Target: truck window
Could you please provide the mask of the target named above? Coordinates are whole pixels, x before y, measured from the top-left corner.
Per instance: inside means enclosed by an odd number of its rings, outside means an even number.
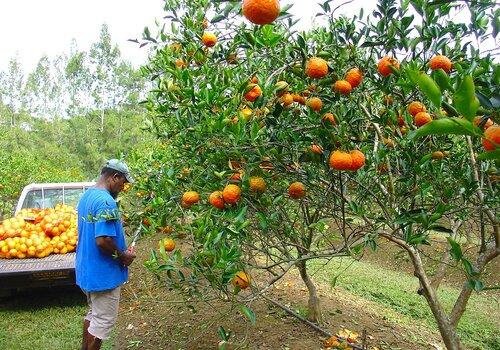
[[[23,203],[22,208],[54,208],[58,204],[64,204],[75,207],[84,191],[83,188],[71,188],[69,189],[51,189],[37,190],[33,190],[28,192]]]
[[[42,208],[42,191],[40,190],[35,190],[28,192],[23,203],[22,209],[23,208]]]

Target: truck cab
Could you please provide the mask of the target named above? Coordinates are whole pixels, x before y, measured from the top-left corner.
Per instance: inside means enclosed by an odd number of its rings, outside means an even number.
[[[65,285],[75,285],[75,252],[63,254],[52,254],[43,258],[11,259],[0,259],[0,290],[1,294],[8,295],[12,291],[20,288],[43,287]],[[35,208],[40,209],[53,208],[58,204],[64,204],[76,207],[80,198],[87,189],[95,184],[94,182],[76,182],[72,183],[36,183],[28,185],[23,189],[15,209],[15,215],[22,209],[27,208]]]

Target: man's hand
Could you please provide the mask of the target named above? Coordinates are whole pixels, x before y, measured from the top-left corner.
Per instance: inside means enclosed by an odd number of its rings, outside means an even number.
[[[99,248],[104,252],[109,255],[114,259],[118,260],[119,262],[125,266],[129,266],[132,263],[136,256],[134,252],[128,250],[120,251],[116,245],[112,237],[105,236],[101,236],[96,238],[96,243]]]
[[[128,266],[133,262],[136,257],[135,253],[129,250],[125,250],[125,251],[120,252],[119,256],[119,260],[124,266]]]

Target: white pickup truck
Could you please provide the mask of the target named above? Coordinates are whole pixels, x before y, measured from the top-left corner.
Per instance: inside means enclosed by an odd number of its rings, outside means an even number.
[[[11,291],[22,288],[62,285],[75,285],[75,272],[74,268],[75,258],[75,252],[64,254],[52,254],[44,258],[12,259],[0,259],[0,294],[8,295]],[[78,201],[86,189],[94,185],[94,182],[76,182],[74,183],[54,183],[30,184],[24,188],[21,194],[15,210],[16,215],[22,208],[38,208],[42,209],[55,207],[56,204],[60,203],[72,206],[76,208]]]

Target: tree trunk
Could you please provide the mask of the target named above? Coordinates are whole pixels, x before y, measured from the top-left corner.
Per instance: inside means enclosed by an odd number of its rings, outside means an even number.
[[[434,288],[433,288],[429,279],[424,269],[419,253],[413,248],[407,249],[410,254],[415,270],[415,275],[419,280],[423,294],[433,314],[438,326],[442,338],[448,350],[460,350],[465,349],[461,343],[455,328],[450,321],[450,320],[440,303]]]
[[[297,267],[299,270],[301,277],[305,284],[307,288],[309,293],[308,308],[308,319],[318,324],[322,322],[322,317],[321,313],[320,300],[317,294],[316,288],[313,282],[308,275],[307,270],[306,261],[302,260],[302,261],[297,262]]]

